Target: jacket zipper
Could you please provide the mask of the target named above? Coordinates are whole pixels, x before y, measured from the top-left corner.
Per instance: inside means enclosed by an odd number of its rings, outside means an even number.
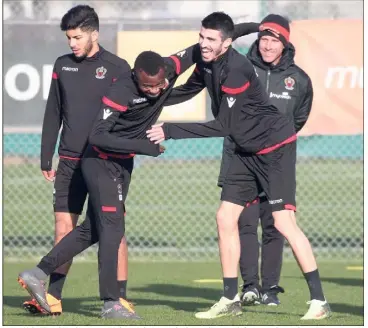
[[[267,73],[266,87],[266,91],[268,95],[269,86],[270,72],[270,70],[268,70]]]

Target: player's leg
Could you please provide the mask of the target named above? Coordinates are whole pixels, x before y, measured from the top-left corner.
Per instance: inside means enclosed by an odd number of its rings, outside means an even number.
[[[121,241],[119,248],[118,255],[118,270],[117,275],[120,294],[120,298],[127,300],[127,293],[128,271],[128,247],[126,238],[125,234]],[[120,185],[118,192],[119,196],[122,195],[124,204],[125,204],[129,189],[130,183],[125,183],[124,185]],[[123,224],[125,224],[125,219],[126,211],[123,214]],[[130,175],[132,172],[130,170]]]
[[[238,294],[238,269],[240,257],[240,242],[238,226],[239,217],[244,208],[244,206],[247,202],[255,199],[257,195],[257,187],[255,183],[254,175],[248,171],[240,156],[241,155],[235,154],[231,161],[222,190],[221,197],[221,204],[217,214],[217,221],[219,244],[219,250],[223,276],[223,280],[224,296],[212,307],[208,311],[196,313],[196,317],[202,319],[211,319],[226,316],[236,316],[242,313],[239,295]]]
[[[259,246],[257,230],[259,219],[259,199],[258,199],[248,203],[242,212],[239,219],[239,231],[241,248],[240,263],[240,270],[243,281],[243,285],[241,295],[240,297],[243,305],[254,305],[259,304],[260,298],[259,273],[258,274],[259,268],[258,262],[259,258]]]
[[[66,278],[68,272],[72,263],[72,259],[60,267],[55,270],[50,276],[47,297],[50,307],[53,313],[62,314],[62,304],[61,300],[62,296],[62,292]],[[60,240],[76,227],[79,215],[70,213],[62,212],[55,212],[55,224],[54,245],[58,244]],[[33,314],[37,314],[43,312],[40,306],[34,298],[23,303],[23,308],[27,311]]]
[[[83,158],[82,167],[83,173],[88,188],[90,200],[96,215],[97,227],[99,231],[99,242],[98,259],[99,275],[100,297],[104,303],[102,313],[102,318],[138,318],[130,304],[121,298],[119,289],[118,278],[118,255],[121,242],[125,232],[124,212],[125,212],[124,202],[130,181],[130,178],[133,167],[133,160],[115,160],[95,158]]]
[[[94,220],[94,214],[89,203],[86,218],[83,223],[74,229],[67,235],[45,256],[42,259],[37,266],[30,270],[26,270],[19,274],[18,281],[30,294],[38,303],[44,313],[53,314],[57,314],[50,308],[49,301],[50,301],[46,294],[44,283],[48,276],[59,267],[98,241],[98,235],[96,226]]]
[[[322,319],[330,316],[330,310],[328,304],[325,299],[315,258],[309,240],[297,224],[295,215],[296,205],[295,199],[296,185],[296,142],[285,145],[265,156],[268,156],[267,163],[268,165],[267,169],[268,185],[263,186],[272,208],[275,226],[287,240],[303,273],[309,288],[310,294],[310,307],[307,313],[302,319]]]
[[[80,161],[63,159],[59,165],[57,172],[55,183],[54,203],[55,217],[55,245],[67,234],[76,227],[79,216],[82,212],[87,193],[87,189],[81,169]],[[67,274],[72,263],[72,260],[63,265],[50,275],[48,294],[52,295],[51,299],[53,303],[60,303],[62,289]],[[121,297],[126,298],[127,274],[127,268],[128,250],[125,236],[121,242],[118,255],[118,280]]]
[[[128,247],[125,235],[124,236],[121,241],[119,248],[118,255],[118,267],[117,276],[119,289],[120,293],[120,297],[124,299],[127,299],[127,293],[128,271]]]
[[[55,220],[54,245],[58,244],[60,240],[76,227],[79,216],[82,212],[87,193],[86,187],[82,175],[80,167],[80,160],[75,160],[61,158],[58,165],[54,186],[53,201]],[[62,306],[61,301],[62,295],[62,291],[66,278],[66,276],[73,261],[69,261],[57,269],[50,275],[49,286],[47,296],[51,309],[53,313],[62,313]],[[32,314],[40,313],[41,309],[39,305],[34,299],[23,303],[23,307]]]
[[[64,237],[75,228],[79,217],[79,214],[70,213],[66,212],[55,212],[55,224],[54,245],[57,245],[63,237]],[[72,261],[71,260],[55,270],[50,276],[49,284],[48,293],[58,300],[61,300],[62,296],[62,291],[66,278],[66,276],[69,271]]]
[[[87,189],[82,174],[79,160],[61,159],[56,175],[54,190],[55,233],[55,246],[65,236],[76,227],[79,215],[82,213],[87,194]],[[55,270],[50,276],[48,292],[51,295],[57,300],[61,300],[63,286],[68,272],[73,261],[71,260]]]
[[[261,266],[262,288],[262,303],[268,305],[278,305],[281,304],[276,294],[285,292],[282,287],[278,286],[281,274],[284,240],[283,236],[275,227],[270,204],[268,202],[267,198],[261,196],[260,209],[260,214],[262,229],[262,255]]]

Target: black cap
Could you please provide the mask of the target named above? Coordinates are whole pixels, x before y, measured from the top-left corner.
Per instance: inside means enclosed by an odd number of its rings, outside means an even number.
[[[258,39],[265,35],[268,35],[279,38],[282,43],[286,46],[289,42],[290,32],[290,28],[288,20],[284,17],[279,15],[274,14],[270,14],[264,18],[261,22],[260,27],[260,31],[258,35]]]

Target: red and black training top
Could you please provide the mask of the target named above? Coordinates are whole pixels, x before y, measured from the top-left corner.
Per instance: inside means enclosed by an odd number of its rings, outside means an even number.
[[[250,61],[231,47],[223,56],[214,62],[206,63],[199,58],[196,59],[197,65],[187,83],[173,90],[171,97],[180,99],[183,95],[188,95],[190,90],[192,97],[206,87],[212,100],[211,107],[215,120],[205,123],[167,123],[163,125],[166,139],[176,139],[231,136],[236,145],[237,151],[251,153],[264,153],[271,150],[274,145],[295,140],[295,130],[292,121],[285,115],[279,112],[277,108],[271,104],[265,90],[258,78]]]
[[[159,156],[159,147],[147,139],[146,132],[157,120],[162,111],[165,102],[169,96],[180,74],[184,72],[193,65],[193,58],[197,58],[200,52],[198,43],[177,53],[169,57],[164,56],[167,86],[157,98],[153,99],[148,98],[139,90],[132,72],[121,75],[118,80],[113,83],[102,99],[102,105],[91,130],[89,138],[89,143],[99,152],[108,153],[112,156],[122,154],[136,154],[152,156]],[[190,99],[190,96],[183,96],[183,99]]]
[[[100,46],[99,51],[93,56],[85,59],[81,61],[77,61],[73,54],[64,55],[56,59],[53,71],[52,79],[43,122],[41,148],[41,170],[50,170],[52,166],[52,159],[61,125],[62,127],[58,152],[60,157],[69,158],[77,160],[81,157],[87,144],[88,136],[95,118],[100,108],[101,100],[102,96],[104,96],[112,82],[122,74],[130,71],[130,65],[124,60],[104,49]]]
[[[159,145],[155,145],[147,139],[146,132],[156,121],[161,113],[164,105],[171,105],[183,102],[189,99],[193,96],[192,90],[184,90],[179,96],[168,99],[171,93],[179,75],[183,73],[201,58],[199,45],[196,44],[168,57],[164,57],[166,65],[166,76],[168,84],[165,90],[158,98],[151,100],[145,97],[138,88],[131,73],[121,76],[111,87],[102,100],[102,106],[91,131],[89,141],[91,145],[98,148],[98,151],[107,152],[115,156],[122,154],[138,154],[152,156],[157,156],[160,154],[159,149]],[[235,25],[235,34],[234,39],[257,31],[259,26],[257,23],[244,23]]]

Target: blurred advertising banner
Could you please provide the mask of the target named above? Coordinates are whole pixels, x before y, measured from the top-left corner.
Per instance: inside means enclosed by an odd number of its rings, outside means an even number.
[[[151,50],[156,52],[163,56],[169,56],[177,53],[181,50],[190,46],[198,41],[198,31],[121,31],[118,33],[117,46],[117,55],[127,60],[133,68],[135,59],[141,51]],[[159,119],[163,121],[202,121],[206,120],[206,90],[204,90],[189,101],[176,105],[165,107]],[[176,83],[176,86],[184,84],[194,70],[194,66],[189,68],[184,74],[180,76]]]
[[[300,135],[350,135],[363,133],[363,20],[307,20],[293,22],[291,26],[291,41],[296,49],[296,62],[311,78],[314,90],[314,100],[311,115],[306,125],[301,131]]]
[[[60,56],[70,52],[65,34],[60,29],[58,24],[34,23],[15,24],[7,23],[3,25],[3,70],[4,74],[3,87],[3,104],[5,132],[30,132],[41,129],[46,102],[50,86],[53,66],[56,59]],[[116,52],[116,24],[100,24],[100,41],[102,46],[109,51]]]

